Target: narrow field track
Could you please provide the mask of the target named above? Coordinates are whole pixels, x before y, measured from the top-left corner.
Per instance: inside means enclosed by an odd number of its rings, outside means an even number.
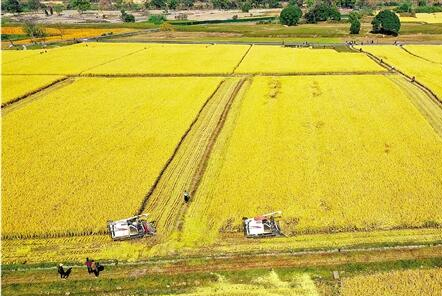
[[[158,237],[167,235],[178,229],[178,227],[188,205],[184,204],[183,193],[186,190],[192,194],[196,189],[197,184],[203,173],[202,169],[206,160],[209,156],[211,148],[220,130],[220,125],[225,118],[231,103],[244,81],[237,78],[231,78],[225,80],[215,93],[203,110],[192,128],[185,138],[162,176],[152,192],[147,197],[145,209],[142,204],[139,212],[143,212],[152,213],[152,218],[156,221],[159,234]]]
[[[423,89],[416,85],[411,83],[406,79],[402,77],[398,76],[389,76],[389,79],[397,85],[406,93],[411,102],[421,113],[426,119],[438,135],[442,138],[442,105],[438,103],[438,101],[428,99],[429,94],[425,93]]]
[[[396,68],[392,66],[373,54],[366,51],[361,51],[363,52],[374,61],[391,72],[399,74],[411,81],[416,85],[420,87],[425,93],[427,93],[429,99],[433,100],[441,109],[442,107],[441,99],[431,90],[431,89],[412,77],[406,74],[399,69]],[[354,50],[359,52],[361,52],[353,47],[350,47]]]
[[[53,91],[64,87],[74,82],[75,78],[70,77],[66,76],[51,83],[35,90],[6,103],[1,105],[2,115],[6,115],[6,114],[23,106],[31,102],[40,98]]]
[[[175,260],[144,262],[133,264],[121,264],[108,268],[99,278],[115,280],[119,278],[140,277],[157,274],[165,274],[169,275],[191,273],[200,273],[228,271],[235,271],[264,268],[292,268],[337,266],[346,264],[388,262],[403,260],[442,258],[442,246],[429,247],[370,249],[349,250],[326,252],[283,254],[276,254],[241,256],[230,256],[207,258]],[[60,281],[56,274],[56,266],[47,268],[21,269],[3,271],[2,278],[2,286],[34,283],[38,284],[56,282]],[[96,280],[86,273],[85,266],[75,265],[70,280]]]

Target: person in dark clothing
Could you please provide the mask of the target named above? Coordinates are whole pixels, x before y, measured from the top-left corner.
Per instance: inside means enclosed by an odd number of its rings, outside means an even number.
[[[190,200],[190,194],[186,191],[184,191],[184,195],[183,193],[185,203],[188,203]]]
[[[69,276],[72,270],[72,268],[69,268],[65,271],[63,267],[63,264],[60,263],[58,267],[58,273],[60,274],[60,278],[65,279],[67,279]]]
[[[96,277],[100,276],[99,275],[99,271],[97,267],[97,265],[93,259],[91,262],[91,269],[95,276]]]
[[[91,264],[92,266],[92,261],[88,258],[86,258],[86,260],[85,264],[87,267],[88,273],[90,274],[92,273]]]

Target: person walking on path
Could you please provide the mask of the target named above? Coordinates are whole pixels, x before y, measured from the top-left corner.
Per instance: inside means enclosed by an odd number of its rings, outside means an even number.
[[[92,272],[92,267],[91,269],[92,261],[88,258],[86,258],[86,260],[85,264],[87,268],[89,274],[93,273]]]

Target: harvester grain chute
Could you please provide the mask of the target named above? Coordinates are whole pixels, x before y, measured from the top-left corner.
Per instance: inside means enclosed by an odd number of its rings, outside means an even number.
[[[244,217],[243,220],[244,235],[249,238],[269,237],[278,236],[282,236],[283,234],[280,229],[279,225],[275,219],[276,217],[280,217],[282,213],[281,211],[277,211],[263,215],[252,218],[248,218]]]
[[[108,227],[110,235],[113,240],[125,240],[145,237],[146,236],[151,236],[155,235],[156,231],[154,222],[148,222],[147,218],[149,214],[142,214],[136,216],[116,221],[108,221]]]

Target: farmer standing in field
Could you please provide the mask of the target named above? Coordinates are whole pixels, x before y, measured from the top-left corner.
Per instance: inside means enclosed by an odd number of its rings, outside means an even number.
[[[190,194],[186,191],[184,191],[184,195],[183,193],[185,203],[188,203],[190,200]]]
[[[69,268],[65,271],[63,267],[63,265],[61,262],[58,267],[58,273],[60,274],[60,278],[65,279],[67,279],[69,276],[72,270],[72,267]]]
[[[92,261],[88,258],[86,258],[86,260],[85,264],[87,267],[88,273],[91,274],[92,272],[92,267],[91,269]]]

